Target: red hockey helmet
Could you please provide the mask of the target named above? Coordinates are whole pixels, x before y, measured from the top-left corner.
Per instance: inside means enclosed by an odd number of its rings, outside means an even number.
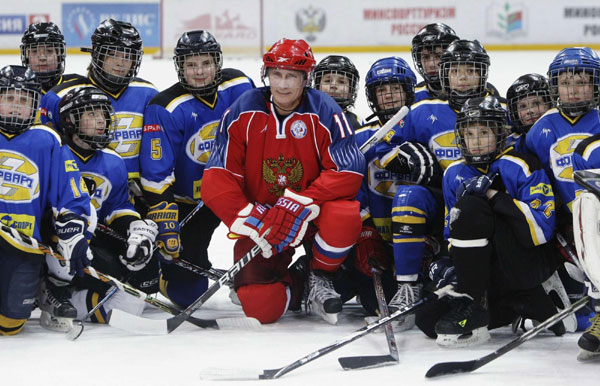
[[[267,68],[274,68],[300,71],[305,72],[308,80],[316,64],[316,61],[309,45],[302,39],[295,40],[283,38],[276,42],[267,53],[263,56],[263,67],[262,76],[265,77]]]

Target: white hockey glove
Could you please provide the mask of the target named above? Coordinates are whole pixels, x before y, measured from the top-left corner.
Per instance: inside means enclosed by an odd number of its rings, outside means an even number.
[[[147,219],[132,221],[129,226],[127,243],[128,245],[126,256],[119,255],[120,261],[131,271],[138,271],[145,267],[152,257],[153,246],[157,235],[158,235],[158,225],[152,220]]]
[[[237,213],[237,217],[231,225],[230,228],[230,232],[239,236],[247,236],[257,244],[261,248],[263,257],[268,258],[272,256],[272,250],[271,246],[263,237],[268,230],[263,224],[262,220],[267,213],[269,209],[261,204],[253,205],[254,204],[249,204]]]
[[[89,266],[93,257],[91,250],[89,248],[88,241],[85,237],[85,233],[87,226],[87,221],[81,216],[71,213],[66,213],[58,216],[54,224],[58,240],[57,251],[64,257],[70,275],[84,276],[84,267]]]

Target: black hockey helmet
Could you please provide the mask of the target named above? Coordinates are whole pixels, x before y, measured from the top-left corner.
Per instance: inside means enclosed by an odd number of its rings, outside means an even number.
[[[549,109],[553,106],[552,99],[550,95],[548,80],[543,75],[533,73],[520,76],[509,88],[507,92],[507,102],[509,115],[513,125],[513,130],[520,134],[528,132],[535,121]],[[520,102],[529,97],[541,97],[544,103],[534,103],[531,107],[520,106]],[[525,125],[519,116],[520,108],[527,108],[528,121]]]
[[[222,69],[223,59],[221,47],[214,37],[210,32],[203,30],[185,31],[178,40],[174,52],[174,61],[179,81],[184,88],[194,95],[201,97],[214,95],[218,87],[222,80]],[[204,55],[202,54],[210,55],[213,59],[216,67],[214,80],[209,84],[199,87],[195,87],[186,81],[184,72],[185,70],[184,65],[186,58],[196,55]]]
[[[138,73],[143,54],[143,47],[142,40],[139,33],[136,28],[129,23],[111,19],[107,19],[100,23],[92,35],[91,39],[92,43],[92,66],[95,74],[103,85],[110,89],[117,89],[128,85]],[[125,74],[119,75],[108,72],[104,68],[107,57],[117,57],[126,59],[131,62],[130,67]]]
[[[22,36],[20,48],[22,65],[30,67],[35,71],[38,79],[45,89],[49,89],[56,85],[64,72],[65,68],[66,49],[64,36],[58,26],[52,22],[39,22],[30,24]],[[37,50],[40,57],[45,57],[45,50],[52,49],[56,56],[56,68],[51,70],[43,71],[37,71],[32,65],[30,61],[31,50]]]
[[[476,166],[484,167],[494,161],[498,155],[503,151],[508,131],[506,117],[506,112],[501,105],[499,100],[494,96],[469,98],[464,104],[457,116],[455,128],[455,135],[458,140],[461,152],[467,163]],[[489,129],[493,132],[495,139],[493,149],[490,142],[486,148],[476,146],[481,144],[480,139],[484,134],[485,128]],[[467,130],[476,126],[478,129],[472,132]]]
[[[91,86],[72,88],[61,100],[58,106],[60,126],[65,133],[70,137],[74,134],[78,136],[81,140],[89,145],[92,149],[96,150],[105,148],[111,142],[114,129],[114,111],[110,100],[108,96],[98,88]],[[82,132],[82,115],[90,110],[100,114],[104,122],[104,130],[102,134],[90,135]],[[92,128],[99,129],[95,121],[100,119],[95,117],[91,121]]]
[[[455,40],[449,45],[440,58],[440,78],[442,89],[449,101],[452,108],[459,110],[467,99],[472,98],[485,96],[488,76],[488,71],[490,64],[490,59],[484,47],[476,40],[471,41],[467,40]],[[458,65],[466,65],[477,70],[479,74],[479,78],[476,85],[472,88],[463,91],[456,89],[451,89],[449,82],[449,74],[452,67]]]
[[[429,87],[437,96],[441,91],[441,87],[439,73],[438,69],[433,73],[427,73],[422,60],[422,53],[425,48],[434,56],[437,50],[440,55],[446,50],[450,43],[459,39],[455,31],[450,27],[443,23],[433,23],[425,26],[413,37],[411,51],[413,59],[414,65]]]
[[[354,105],[357,95],[359,81],[360,77],[357,69],[353,63],[348,57],[337,55],[330,55],[319,62],[316,66],[313,73],[314,87],[320,91],[324,75],[331,74],[337,74],[345,76],[348,82],[349,92],[345,94],[341,92],[337,93],[333,91],[328,92],[343,110],[350,106]]]
[[[0,101],[4,106],[3,110],[8,111],[9,115],[7,116],[0,115],[0,129],[11,134],[17,134],[23,132],[33,125],[39,105],[41,94],[41,86],[34,72],[28,67],[16,65],[10,65],[3,67],[0,71]],[[31,104],[28,116],[21,116],[22,106],[24,97]]]

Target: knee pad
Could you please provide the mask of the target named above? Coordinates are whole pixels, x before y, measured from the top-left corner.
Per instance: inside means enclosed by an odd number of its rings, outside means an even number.
[[[242,286],[254,284],[268,284],[278,282],[283,282],[290,285],[292,281],[288,271],[288,267],[291,263],[294,249],[289,248],[276,255],[268,259],[262,258],[262,256],[258,256],[253,259],[241,270],[234,276],[234,287],[236,291]],[[253,241],[248,238],[244,238],[237,241],[234,246],[234,258],[236,261],[241,258],[255,245]]]
[[[7,336],[11,335],[15,335],[20,332],[26,323],[27,319],[15,319],[0,315],[0,335]]]
[[[450,238],[459,240],[492,239],[494,231],[494,216],[491,208],[486,199],[477,196],[467,195],[462,198],[456,203],[455,207],[451,209],[449,219]]]
[[[207,290],[208,286],[208,279],[203,277],[198,277],[193,280],[165,280],[161,275],[160,286],[160,292],[178,306],[182,308],[186,308],[191,304]]]
[[[240,287],[237,291],[238,298],[239,298],[244,312],[246,316],[255,318],[263,324],[272,323],[276,321],[284,314],[287,309],[289,296],[289,291],[287,287],[284,283],[279,282],[268,284],[251,284]]]

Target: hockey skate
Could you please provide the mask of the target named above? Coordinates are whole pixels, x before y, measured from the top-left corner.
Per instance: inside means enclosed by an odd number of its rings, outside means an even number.
[[[342,309],[342,302],[339,294],[335,291],[332,280],[327,273],[319,271],[310,271],[308,279],[309,292],[307,300],[307,310],[308,314],[312,308],[319,316],[327,322],[334,325],[337,324],[338,314]]]
[[[389,302],[390,312],[393,312],[403,307],[410,306],[421,298],[422,288],[422,283],[406,282],[398,282],[398,289],[395,295]],[[394,331],[399,332],[412,329],[415,325],[415,314],[410,314],[403,318],[399,318],[397,324],[394,325]]]
[[[483,343],[490,339],[490,336],[487,327],[489,323],[489,315],[486,307],[479,302],[474,301],[469,297],[465,296],[453,299],[452,302],[453,309],[447,314],[442,317],[435,325],[435,331],[438,336],[436,342],[440,346],[445,347],[458,348],[467,347]]]
[[[71,294],[68,286],[57,286],[49,280],[42,280],[38,295],[38,305],[41,310],[40,325],[49,330],[60,332],[68,332],[72,327],[72,320],[77,317],[77,310],[70,301]]]
[[[580,361],[588,361],[600,358],[600,314],[596,313],[596,315],[590,320],[592,324],[581,336],[578,341],[578,345],[580,348],[577,358]]]

